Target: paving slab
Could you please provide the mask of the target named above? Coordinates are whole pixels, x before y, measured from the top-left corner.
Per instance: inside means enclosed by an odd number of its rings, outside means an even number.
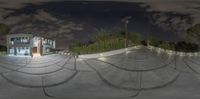
[[[78,73],[76,77],[75,77],[67,83],[54,87],[49,88],[45,88],[47,93],[52,96],[63,99],[112,99],[128,97],[135,96],[133,95],[137,94],[137,91],[130,91],[119,89],[109,86],[102,81],[95,72],[80,72],[82,73]]]
[[[157,89],[152,90],[148,90],[140,92],[140,93],[141,94],[134,98],[135,99],[150,99],[148,98],[153,99],[199,99],[200,95],[199,92],[200,94],[200,83],[199,79],[198,79],[191,73],[181,73],[177,80],[173,83],[165,87]],[[129,99],[133,99],[131,98],[126,98]]]
[[[42,88],[29,88],[17,86],[10,83],[1,77],[0,78],[0,99],[53,99],[49,97],[47,97],[45,96]]]
[[[29,75],[22,73],[14,71],[15,72],[10,72],[2,74],[1,76],[8,81],[8,82],[17,86],[27,87],[31,87],[29,88],[34,87],[41,86],[42,84],[42,80],[41,76]]]
[[[32,68],[28,67],[30,68],[25,67],[20,69],[18,69],[18,71],[26,74],[35,75],[43,75],[55,72],[59,71],[63,68],[56,65],[51,65],[53,66],[44,67]]]
[[[144,47],[140,47],[142,48],[130,50],[125,53],[110,56],[106,57],[102,57],[97,59],[77,59],[70,55],[60,55],[56,54],[44,56],[36,58],[24,57],[20,57],[0,56],[0,99],[150,99],[199,99],[200,87],[199,89],[200,81],[199,67],[200,61],[200,57],[176,56],[174,55],[170,56],[163,52],[159,53],[155,51],[152,51]]]
[[[75,76],[76,76],[77,72],[76,71],[72,71],[67,69],[63,69],[57,72],[52,73],[47,75],[44,75],[42,76],[43,80],[42,78],[43,84],[43,86],[46,87],[52,87],[56,86],[61,85],[68,82],[69,81]]]

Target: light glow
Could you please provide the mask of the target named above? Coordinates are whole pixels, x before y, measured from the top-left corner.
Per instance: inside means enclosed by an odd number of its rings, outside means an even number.
[[[40,57],[42,56],[38,53],[34,53],[33,56],[34,57]]]
[[[77,61],[83,61],[83,59],[82,58],[78,58]]]
[[[104,56],[101,52],[100,56],[103,57]]]
[[[100,60],[105,61],[107,59],[105,57],[101,57],[97,59]]]
[[[161,52],[161,48],[160,48],[156,49],[156,50],[159,56]]]
[[[126,55],[132,52],[130,51],[126,51]]]

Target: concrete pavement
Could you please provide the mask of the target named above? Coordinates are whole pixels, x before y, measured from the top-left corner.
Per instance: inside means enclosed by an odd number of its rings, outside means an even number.
[[[110,56],[98,58],[90,59],[77,59],[71,55],[59,55],[57,54],[44,56],[35,58],[27,57],[22,57],[0,56],[0,99],[119,99],[150,99],[200,99],[200,86],[199,88],[200,82],[200,66],[199,68],[200,61],[200,57],[180,57],[170,56],[164,53],[157,53],[152,51],[144,47],[139,48],[141,49],[134,49],[128,52]]]

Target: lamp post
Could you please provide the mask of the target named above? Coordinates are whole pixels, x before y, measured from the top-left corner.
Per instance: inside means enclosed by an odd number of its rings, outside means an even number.
[[[147,26],[147,35],[146,40],[147,38],[147,46],[151,45],[150,44],[150,39],[152,38],[150,38],[152,30],[151,25],[150,17],[148,17]]]
[[[124,22],[125,30],[125,47],[128,47],[128,26],[129,20],[133,17],[130,16],[128,16],[124,18],[123,17],[122,22]]]

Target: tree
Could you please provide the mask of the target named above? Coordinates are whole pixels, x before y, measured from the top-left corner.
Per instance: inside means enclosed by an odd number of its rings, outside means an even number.
[[[191,37],[197,40],[200,45],[200,24],[197,24],[187,29],[187,33],[188,37]]]
[[[92,41],[103,41],[107,39],[109,39],[108,33],[109,32],[103,29],[99,29],[101,30],[97,30],[97,32],[95,36],[94,35],[92,39],[94,40]]]
[[[141,42],[140,36],[139,33],[134,33],[136,32],[130,34],[130,40],[135,44],[140,44]]]
[[[10,31],[10,27],[4,24],[0,23],[0,34],[5,35],[7,35]]]
[[[4,46],[0,45],[0,53],[2,51],[6,51],[7,50],[6,46]]]

